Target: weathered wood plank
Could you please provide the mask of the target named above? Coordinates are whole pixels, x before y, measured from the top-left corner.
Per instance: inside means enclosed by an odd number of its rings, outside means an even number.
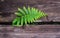
[[[0,34],[0,37],[3,38],[60,38],[60,32],[58,33],[9,33],[5,34],[5,37],[4,34]]]
[[[2,14],[1,16],[0,14],[0,22],[8,22],[12,21],[15,17],[15,15],[11,13],[15,13],[13,12],[17,11],[17,8],[20,7],[29,5],[30,6],[38,8],[38,9],[43,11],[48,14],[48,19],[50,20],[45,19],[47,18],[41,18],[43,19],[39,20],[39,22],[46,21],[52,21],[57,22],[55,21],[60,21],[60,0],[31,0],[33,1],[29,0],[23,0],[25,1],[21,0],[11,0],[7,1],[9,0],[4,0],[2,3],[0,0],[1,4],[0,2],[1,7],[0,5],[1,8],[0,11]],[[6,13],[6,17],[4,16]],[[12,14],[9,14],[10,13]],[[2,18],[2,16],[3,16],[3,17]]]
[[[0,38],[60,38],[60,25],[39,25],[35,26],[31,26],[24,28],[26,29],[16,28],[15,26],[15,28],[10,26],[6,27],[4,27],[0,26]]]
[[[0,32],[5,32],[3,31],[11,32],[9,31],[14,32],[15,32],[19,33],[17,32],[21,33],[19,32],[24,33],[36,33],[49,32],[60,32],[60,25],[35,25],[31,26],[27,26],[25,27],[27,28],[23,29],[20,27],[15,27],[9,26],[5,27],[4,25],[4,27],[0,26]]]

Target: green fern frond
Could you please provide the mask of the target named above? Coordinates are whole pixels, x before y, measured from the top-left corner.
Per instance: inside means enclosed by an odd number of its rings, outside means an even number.
[[[48,15],[43,12],[35,8],[33,8],[27,7],[29,8],[23,7],[23,9],[19,8],[18,9],[18,10],[15,14],[18,16],[13,20],[12,24],[18,26],[26,25],[27,23],[31,23],[42,17],[47,16],[45,15]]]

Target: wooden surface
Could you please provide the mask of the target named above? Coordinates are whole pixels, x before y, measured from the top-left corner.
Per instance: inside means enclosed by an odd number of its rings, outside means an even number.
[[[27,8],[28,5],[32,7],[34,7],[45,12],[47,15],[48,13],[48,19],[50,20],[45,19],[47,18],[41,18],[43,19],[39,20],[39,22],[46,21],[52,21],[57,22],[55,21],[60,21],[60,0],[31,0],[33,1],[29,0],[23,0],[25,1],[21,0],[3,0],[5,1],[0,1],[0,6],[1,4],[0,9],[1,7],[0,12],[0,14],[3,14],[1,15],[0,16],[0,22],[11,22],[16,16],[16,15],[12,13],[15,13],[15,10],[16,12],[18,7],[26,6]]]
[[[6,27],[2,26],[4,27],[0,26],[0,38],[60,38],[60,25],[38,25],[36,26],[30,26],[24,29],[14,27],[8,26]]]
[[[11,22],[17,16],[14,14],[16,10],[16,12],[18,7],[26,6],[27,7],[28,5],[32,7],[34,7],[45,12],[45,13],[48,14],[48,17],[47,18],[43,18],[35,22],[43,22],[43,21],[46,21],[49,22],[49,21],[53,21],[56,22],[59,21],[60,22],[60,0],[4,0],[2,1],[2,0],[0,0],[0,22]],[[8,26],[0,25],[0,38],[60,38],[60,25],[57,25],[57,24],[56,25],[36,25],[36,26],[30,26],[25,28],[25,29],[22,29],[23,28],[11,27],[9,24]],[[48,19],[47,19],[48,18]]]

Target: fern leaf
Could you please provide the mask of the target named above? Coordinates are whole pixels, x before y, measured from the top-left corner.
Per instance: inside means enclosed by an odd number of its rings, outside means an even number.
[[[18,8],[18,11],[14,14],[16,14],[18,18],[15,19],[14,18],[13,25],[16,24],[14,25],[19,26],[20,25],[21,26],[25,24],[26,26],[27,23],[31,23],[35,21],[40,18],[47,16],[48,15],[43,12],[35,8],[27,7],[28,8],[24,7],[22,8],[24,9]],[[18,17],[18,16],[19,16],[20,17]]]

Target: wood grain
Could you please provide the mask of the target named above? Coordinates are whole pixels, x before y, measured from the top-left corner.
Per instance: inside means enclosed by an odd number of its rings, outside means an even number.
[[[12,26],[4,27],[6,26],[2,27],[0,24],[0,38],[60,38],[60,25],[42,25],[30,26],[24,29],[19,28],[15,27],[10,27]]]
[[[24,0],[8,0],[10,1],[6,0],[3,2],[0,1],[0,8],[1,6],[0,13],[0,22],[11,22],[16,16],[14,13],[16,12],[18,7],[21,7],[22,9],[22,6],[26,6],[27,8],[28,5],[32,7],[34,7],[45,12],[47,15],[48,13],[48,17],[46,18],[43,18],[38,21],[38,22],[49,21],[58,22],[56,21],[60,22],[60,0],[31,0],[33,1],[29,0],[28,1],[26,0],[22,1]],[[1,15],[1,13],[2,13],[2,14]],[[47,19],[48,18],[48,21]]]

